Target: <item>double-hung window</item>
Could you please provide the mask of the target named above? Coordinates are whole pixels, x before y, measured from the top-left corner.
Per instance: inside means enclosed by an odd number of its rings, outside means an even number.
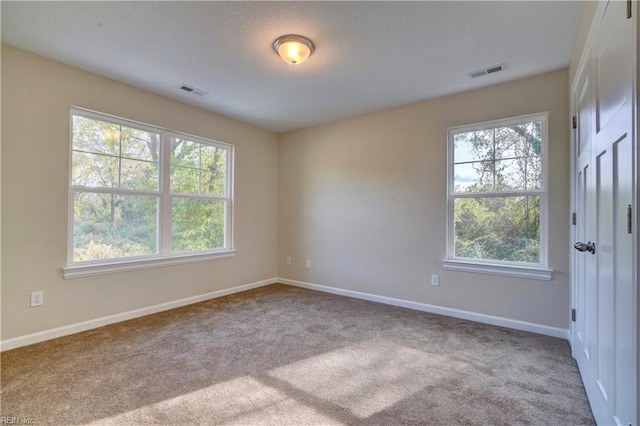
[[[542,113],[452,128],[448,132],[448,197],[447,258],[443,263],[444,268],[541,279],[551,279],[551,272],[547,268],[546,226],[547,222],[547,113]]]
[[[71,111],[71,153],[68,263],[64,276],[69,277],[133,269],[233,255],[232,228],[233,146],[111,116],[74,108]]]

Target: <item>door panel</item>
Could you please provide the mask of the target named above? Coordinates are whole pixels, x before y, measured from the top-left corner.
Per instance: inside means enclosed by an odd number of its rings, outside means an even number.
[[[579,347],[584,351],[584,356],[589,360],[589,355],[587,341],[586,312],[585,306],[587,307],[585,285],[586,280],[585,276],[586,272],[586,257],[582,256],[575,256],[574,269],[575,279],[578,284],[575,288],[574,295],[576,302],[574,305],[580,307],[577,311],[575,327],[575,338]],[[576,211],[578,219],[576,225],[578,228],[576,234],[578,241],[585,241],[586,230],[585,226],[586,202],[585,192],[586,184],[586,178],[590,172],[587,165],[583,170],[579,170],[576,180],[577,188],[576,207]]]
[[[590,131],[589,127],[593,125],[593,122],[591,114],[592,109],[591,105],[592,99],[590,81],[588,74],[584,73],[579,83],[578,91],[580,94],[576,103],[577,107],[578,131],[579,136],[577,140],[578,145],[577,152],[580,158],[588,159],[588,156],[584,156],[581,154],[590,154],[590,152],[585,153],[585,149],[590,149]],[[584,168],[584,164],[578,164],[578,170],[582,170]]]
[[[596,115],[597,119],[596,130],[598,131],[605,127],[618,110],[630,100],[631,94],[628,90],[627,82],[631,79],[631,68],[623,65],[630,65],[631,56],[630,51],[625,49],[629,47],[629,41],[623,38],[628,35],[613,26],[619,21],[626,19],[624,15],[614,16],[625,5],[618,1],[616,5],[609,5],[610,10],[603,20],[603,30],[600,38],[597,42],[597,50],[595,58],[598,79],[597,92]]]
[[[636,388],[636,380],[633,373],[637,367],[636,359],[633,355],[636,351],[634,339],[628,337],[634,335],[634,321],[635,315],[633,298],[628,296],[635,292],[632,268],[628,266],[633,264],[633,238],[627,227],[627,217],[628,207],[632,204],[633,186],[633,149],[631,137],[626,136],[614,144],[614,167],[616,171],[614,184],[615,244],[615,264],[614,271],[617,285],[614,304],[615,304],[616,356],[615,360],[616,370],[615,381],[619,390],[616,395],[615,407],[616,421],[621,424],[632,424],[632,419],[637,415],[633,409],[636,403],[636,395],[626,390]]]
[[[611,233],[613,219],[612,214],[612,165],[610,152],[606,151],[596,157],[596,184],[595,188],[596,198],[596,264],[596,279],[594,283],[596,287],[597,311],[596,309],[597,325],[596,333],[597,339],[597,369],[596,379],[601,396],[607,401],[613,394],[613,360],[614,334],[613,320],[614,316],[613,309],[613,239]]]

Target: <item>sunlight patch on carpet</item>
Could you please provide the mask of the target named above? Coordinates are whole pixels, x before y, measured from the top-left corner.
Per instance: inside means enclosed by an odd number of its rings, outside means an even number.
[[[459,377],[459,371],[467,365],[383,340],[368,340],[355,345],[309,358],[292,364],[271,370],[268,375],[286,382],[295,388],[315,397],[347,409],[356,416],[363,419],[382,411],[418,392],[428,386],[436,385],[454,376]]]
[[[162,424],[169,423],[243,425],[263,423],[267,419],[277,421],[312,424],[335,424],[335,420],[322,415],[315,410],[280,391],[264,384],[248,375],[204,388],[182,395],[99,420],[89,424],[102,425]],[[172,414],[170,418],[166,417],[168,413]]]

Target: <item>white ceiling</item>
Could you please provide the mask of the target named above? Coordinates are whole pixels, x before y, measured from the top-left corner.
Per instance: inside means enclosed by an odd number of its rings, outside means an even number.
[[[568,66],[584,8],[583,1],[536,1],[408,2],[195,2],[173,1],[135,2],[19,2],[1,1],[1,42],[71,65],[276,132],[284,132],[410,103],[516,79]],[[294,67],[286,64],[272,51],[272,43],[279,35],[297,33],[310,37],[317,50],[304,64]],[[506,64],[506,71],[472,80],[467,76],[468,72],[502,63]],[[180,91],[176,86],[185,83],[210,93],[202,97]]]

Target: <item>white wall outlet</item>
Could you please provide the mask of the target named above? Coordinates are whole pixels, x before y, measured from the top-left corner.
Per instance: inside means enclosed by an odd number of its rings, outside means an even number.
[[[306,261],[306,268],[309,269],[311,268],[311,261],[312,260],[308,259]]]
[[[30,303],[30,307],[35,307],[44,305],[43,304],[43,291],[38,291],[36,292],[32,292],[31,295]]]
[[[439,275],[435,274],[432,274],[431,277],[431,285],[434,286],[439,286]]]
[[[292,265],[292,261],[291,257],[286,257],[286,264],[287,266],[291,266]]]

